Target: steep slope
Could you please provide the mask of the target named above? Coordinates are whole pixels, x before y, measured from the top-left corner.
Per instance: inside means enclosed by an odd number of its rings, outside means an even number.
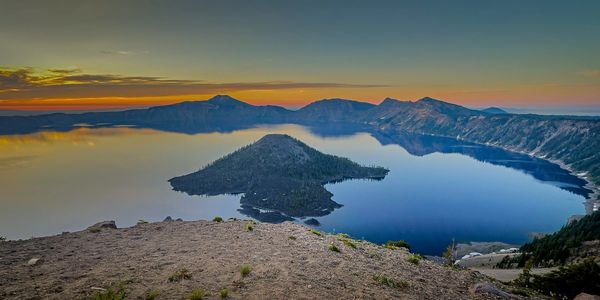
[[[379,130],[389,135],[400,134],[404,132],[409,132],[445,136],[473,142],[498,146],[506,149],[530,154],[557,161],[563,162],[572,168],[581,172],[587,172],[590,179],[600,185],[600,125],[600,120],[592,118],[581,118],[573,117],[505,114],[488,114],[436,100],[425,99],[417,102],[411,103],[395,101],[385,101],[381,104],[382,108],[374,108],[368,116],[367,122]]]
[[[256,142],[240,149],[218,160],[199,171],[169,180],[174,190],[185,192],[192,195],[211,195],[244,193],[241,199],[242,205],[260,208],[276,210],[289,216],[297,217],[326,215],[341,205],[331,200],[332,194],[322,186],[327,183],[352,178],[383,178],[389,171],[383,168],[363,167],[345,158],[324,154],[287,135],[271,134],[265,136]]]

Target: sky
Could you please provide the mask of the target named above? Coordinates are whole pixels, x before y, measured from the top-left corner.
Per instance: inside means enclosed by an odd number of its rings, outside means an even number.
[[[106,109],[157,105],[190,100],[207,99],[216,94],[227,94],[254,104],[273,104],[297,107],[322,98],[344,98],[378,103],[387,97],[403,100],[414,100],[427,96],[472,107],[495,106],[521,108],[544,108],[552,110],[600,110],[600,0],[563,1],[543,0],[511,1],[356,1],[352,0],[334,1],[314,0],[292,1],[127,1],[47,1],[5,0],[0,3],[0,110],[73,110]]]

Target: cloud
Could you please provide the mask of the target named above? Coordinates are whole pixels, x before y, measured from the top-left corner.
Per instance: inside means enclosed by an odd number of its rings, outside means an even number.
[[[101,50],[100,52],[101,54],[112,55],[120,55],[124,56],[128,55],[147,54],[150,52],[146,50],[144,51],[140,51],[120,50]]]
[[[387,87],[382,85],[334,83],[279,81],[251,82],[238,82],[222,83],[197,80],[176,80],[159,77],[139,76],[126,76],[110,74],[86,74],[78,69],[52,69],[42,73],[36,73],[33,68],[0,69],[0,100],[20,100],[76,98],[127,97],[172,96],[183,95],[206,94],[258,90],[266,90],[336,88],[364,88]]]
[[[584,70],[578,73],[581,75],[585,77],[594,78],[600,78],[600,70],[596,69],[591,69],[587,70]]]

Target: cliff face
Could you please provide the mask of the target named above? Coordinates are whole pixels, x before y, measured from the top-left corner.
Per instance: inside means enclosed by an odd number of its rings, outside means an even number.
[[[563,162],[579,172],[588,172],[587,177],[595,183],[600,185],[600,119],[570,117],[504,114],[487,114],[482,112],[467,110],[444,109],[420,101],[409,105],[398,103],[394,105],[387,103],[387,114],[379,113],[372,116],[367,116],[369,124],[384,132],[391,133],[411,132],[452,137],[473,142],[497,146],[511,150],[530,154],[553,160],[558,160]]]

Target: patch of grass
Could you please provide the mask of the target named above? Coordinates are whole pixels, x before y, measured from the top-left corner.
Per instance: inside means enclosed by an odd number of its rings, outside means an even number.
[[[220,298],[224,299],[228,297],[229,295],[229,290],[228,288],[224,288],[220,290],[219,293]]]
[[[357,248],[356,244],[351,241],[352,240],[346,239],[341,239],[341,240],[345,245],[354,249],[356,249]]]
[[[341,252],[339,248],[334,244],[333,243],[329,245],[328,249],[331,251],[340,253]]]
[[[145,219],[141,219],[139,220],[138,220],[137,224],[139,225],[144,224],[148,224],[148,221],[144,220]]]
[[[240,268],[240,272],[242,276],[246,276],[249,275],[252,269],[251,268],[249,265],[242,265]]]
[[[351,238],[348,234],[342,233],[338,234],[338,237],[342,239],[351,239]]]
[[[373,277],[374,280],[383,285],[385,285],[392,288],[405,288],[409,286],[408,282],[404,280],[396,280],[387,276],[383,274],[375,274]]]
[[[188,297],[189,300],[202,300],[206,296],[206,292],[202,289],[196,289],[192,291],[192,292]]]
[[[182,268],[171,275],[169,276],[168,281],[171,282],[178,282],[182,280],[188,280],[192,277],[188,269],[184,268]]]
[[[252,223],[247,223],[245,226],[245,230],[249,232],[252,231],[253,231],[254,227],[253,227]]]
[[[387,241],[384,247],[389,249],[396,250],[401,248],[405,248],[410,250],[410,246],[407,242],[403,240],[398,240],[400,241]]]
[[[219,216],[215,217],[213,219],[214,222],[223,222],[223,218]]]
[[[157,299],[160,294],[160,290],[155,290],[148,292],[145,296],[145,300],[153,300]]]
[[[423,258],[421,255],[415,254],[411,254],[406,258],[406,262],[407,261],[413,264],[418,265],[419,263]]]
[[[323,234],[321,232],[314,229],[309,229],[310,232],[318,236],[323,236]]]
[[[102,230],[101,229],[97,227],[92,227],[94,228],[90,228],[88,231],[92,233],[98,233]]]
[[[114,289],[115,288],[110,288],[103,291],[98,291],[92,295],[89,299],[92,300],[125,300],[126,296],[125,285],[121,284],[118,288]]]
[[[288,239],[291,240],[296,240],[298,239],[294,236],[288,236]]]

